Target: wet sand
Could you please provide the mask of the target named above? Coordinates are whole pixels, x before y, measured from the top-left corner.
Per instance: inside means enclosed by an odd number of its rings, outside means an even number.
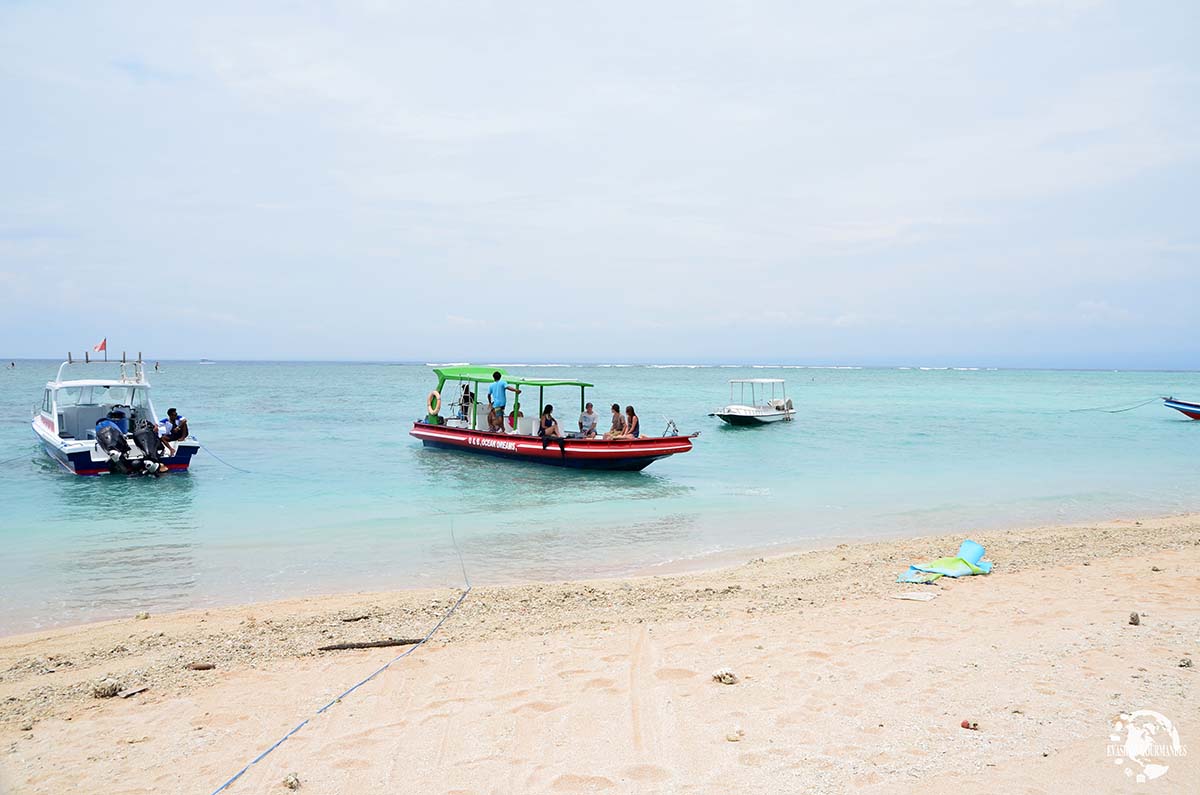
[[[917,784],[924,792],[1187,792],[1200,777],[1200,695],[1196,688],[1200,648],[1200,516],[973,534],[997,566],[991,575],[910,587],[893,582],[907,564],[953,554],[964,535],[846,544],[696,574],[476,588],[432,640],[308,724],[229,788],[231,793],[287,792],[282,779],[294,771],[304,792],[355,793],[402,791],[461,793],[586,792],[883,792]],[[315,647],[335,642],[423,636],[459,596],[442,590],[342,595],[128,619],[0,639],[0,793],[209,793],[283,734],[401,650],[318,652]],[[1174,759],[1163,777],[1138,786],[1106,752],[1114,719],[1141,708],[1170,717],[1193,754]],[[97,698],[92,691],[100,681],[148,690],[128,698]],[[913,590],[938,594],[926,603],[891,598]],[[724,667],[738,675],[737,684],[718,684],[711,675]]]

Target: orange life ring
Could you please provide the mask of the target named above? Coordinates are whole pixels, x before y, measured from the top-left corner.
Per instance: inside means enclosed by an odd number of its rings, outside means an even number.
[[[437,415],[439,412],[442,404],[440,394],[436,389],[430,392],[427,401],[427,413],[430,415]]]

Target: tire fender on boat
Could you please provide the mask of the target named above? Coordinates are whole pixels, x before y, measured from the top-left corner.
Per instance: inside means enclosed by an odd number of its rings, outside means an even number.
[[[436,389],[430,392],[427,401],[427,412],[431,415],[437,415],[440,411],[442,403],[440,394]]]

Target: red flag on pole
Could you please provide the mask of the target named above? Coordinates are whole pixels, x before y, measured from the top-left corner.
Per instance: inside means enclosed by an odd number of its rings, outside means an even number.
[[[107,340],[105,337],[101,342],[93,347],[93,352],[99,352],[103,351],[106,352],[106,346]]]

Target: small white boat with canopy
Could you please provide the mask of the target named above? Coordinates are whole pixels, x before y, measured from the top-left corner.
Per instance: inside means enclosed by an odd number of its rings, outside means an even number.
[[[730,381],[730,404],[717,410],[709,415],[717,417],[729,424],[737,426],[758,425],[792,420],[795,412],[792,401],[786,396],[786,386],[783,379],[760,379],[736,379]],[[738,402],[734,403],[736,392]]]

